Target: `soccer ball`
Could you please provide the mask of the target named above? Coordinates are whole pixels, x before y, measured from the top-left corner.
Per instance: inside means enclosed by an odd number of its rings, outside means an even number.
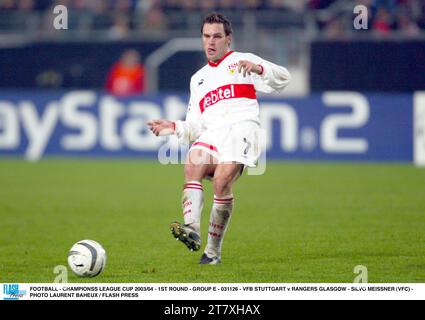
[[[105,266],[106,262],[106,252],[102,246],[98,242],[91,240],[81,240],[74,244],[70,250],[68,254],[68,263],[72,271],[77,275],[81,277],[94,277],[100,274],[103,270]]]

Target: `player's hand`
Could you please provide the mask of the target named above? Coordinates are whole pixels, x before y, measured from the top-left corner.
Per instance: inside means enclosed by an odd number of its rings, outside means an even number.
[[[258,75],[262,74],[263,70],[263,68],[259,65],[258,65],[246,60],[240,60],[238,64],[238,73],[242,73],[241,72],[243,68],[243,75],[245,78],[247,74],[250,75],[251,75],[252,72],[258,74]]]
[[[151,131],[157,136],[164,136],[174,134],[175,130],[175,123],[171,121],[162,119],[158,119],[160,120],[152,120],[148,122],[148,125]]]

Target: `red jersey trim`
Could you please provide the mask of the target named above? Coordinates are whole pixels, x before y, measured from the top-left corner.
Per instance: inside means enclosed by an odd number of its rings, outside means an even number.
[[[202,114],[205,110],[205,109],[223,100],[235,98],[241,98],[256,99],[256,91],[254,85],[250,84],[231,84],[223,86],[218,88],[207,93],[200,102],[199,105]]]
[[[230,51],[222,57],[219,61],[215,63],[211,61],[208,61],[208,64],[212,67],[218,67],[221,62],[228,56],[234,52],[235,51]]]

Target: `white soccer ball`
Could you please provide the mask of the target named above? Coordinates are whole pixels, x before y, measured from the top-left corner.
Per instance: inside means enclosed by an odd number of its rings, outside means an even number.
[[[81,240],[74,244],[70,250],[68,254],[68,263],[72,271],[77,275],[81,277],[94,277],[100,274],[103,270],[105,266],[106,262],[106,252],[104,248],[97,242],[92,240]]]

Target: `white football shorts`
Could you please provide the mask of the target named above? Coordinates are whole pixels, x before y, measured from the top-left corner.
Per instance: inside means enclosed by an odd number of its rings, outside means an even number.
[[[260,142],[260,128],[258,124],[252,121],[246,121],[237,123],[229,125],[225,125],[208,129],[201,134],[200,136],[192,145],[189,152],[196,149],[202,149],[217,159],[218,159],[218,163],[224,163],[237,162],[249,167],[256,167],[259,158],[261,153]]]

